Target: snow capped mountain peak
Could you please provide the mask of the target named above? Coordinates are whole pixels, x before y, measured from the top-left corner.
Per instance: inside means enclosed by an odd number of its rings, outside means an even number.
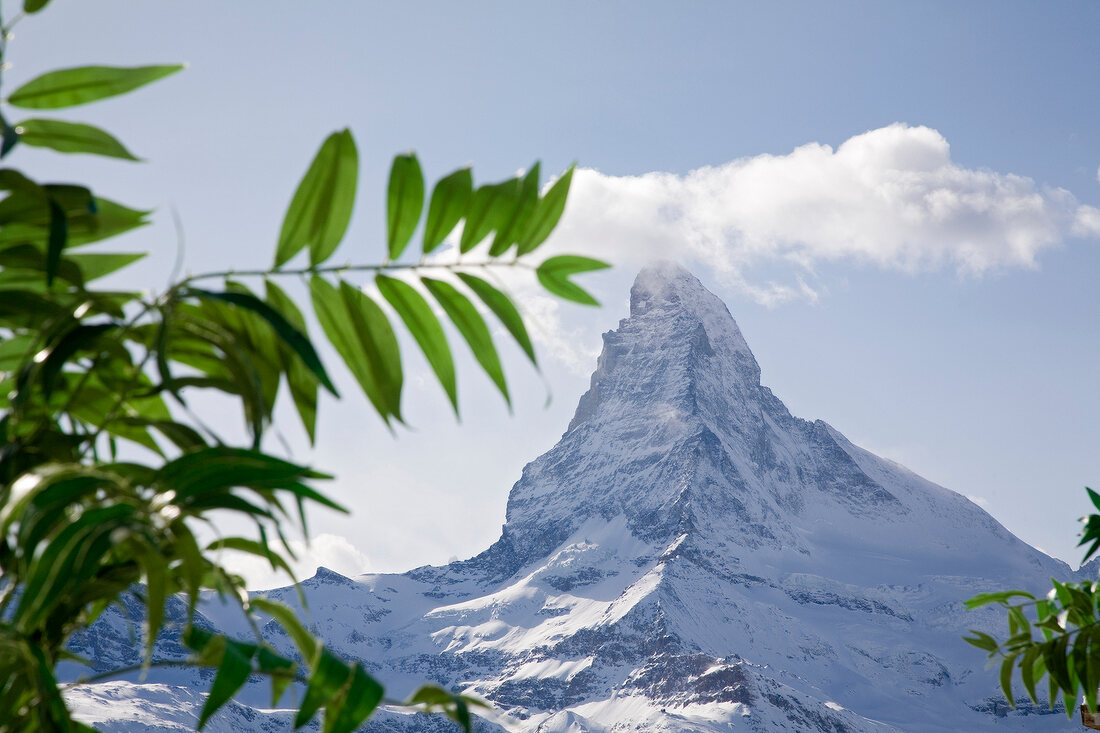
[[[991,631],[1002,620],[993,608],[966,615],[962,601],[975,593],[1007,587],[1045,588],[1048,576],[1070,576],[1070,568],[1019,541],[973,503],[853,444],[826,422],[797,419],[760,380],[760,368],[728,309],[689,272],[669,262],[643,268],[631,290],[631,314],[607,335],[589,388],[559,443],[527,466],[510,492],[501,538],[478,557],[444,566],[350,579],[323,568],[303,584],[311,616],[333,650],[367,662],[397,698],[427,679],[491,699],[523,733],[802,731],[863,732],[1061,729],[1065,720],[1026,707],[1010,715],[979,653],[960,641],[969,628]],[[386,721],[371,730],[427,730],[417,723]],[[219,628],[231,628],[232,621],[213,605],[205,610]],[[268,594],[295,605],[297,594],[284,588]]]

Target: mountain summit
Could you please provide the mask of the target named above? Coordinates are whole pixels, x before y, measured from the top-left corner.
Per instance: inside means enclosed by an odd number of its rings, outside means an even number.
[[[608,334],[589,388],[558,445],[525,467],[509,498],[500,540],[474,559],[394,575],[368,575],[350,580],[329,572],[305,583],[311,617],[335,650],[365,661],[398,697],[426,678],[488,698],[506,715],[508,726],[532,733],[645,732],[1058,730],[1065,719],[1025,706],[1010,713],[979,653],[960,641],[967,628],[993,629],[1001,620],[993,611],[966,614],[961,601],[978,592],[1008,587],[1043,588],[1048,576],[1071,576],[1070,568],[1019,541],[973,502],[853,445],[825,422],[796,419],[760,380],[760,368],[726,306],[677,264],[662,263],[642,269],[631,291],[630,315]],[[212,604],[207,615],[213,625],[232,630],[236,622]],[[389,716],[385,730],[418,730],[418,720]],[[293,590],[270,594],[297,604]]]

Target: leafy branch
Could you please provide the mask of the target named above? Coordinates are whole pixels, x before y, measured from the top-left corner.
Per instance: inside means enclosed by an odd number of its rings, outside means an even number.
[[[1100,684],[1100,582],[1063,583],[1051,578],[1052,588],[1044,598],[1038,598],[1026,591],[1014,590],[979,594],[965,602],[969,610],[993,604],[1005,608],[1010,635],[1003,641],[975,629],[964,640],[988,653],[990,660],[999,660],[1001,687],[1010,706],[1015,706],[1011,685],[1017,670],[1029,697],[1038,704],[1037,686],[1045,676],[1048,682],[1048,701],[1052,710],[1061,692],[1067,716],[1071,716],[1079,693],[1083,696],[1087,709],[1095,714]],[[1090,544],[1082,562],[1087,562],[1100,548],[1100,515],[1092,514],[1082,519],[1085,524],[1078,546]],[[1094,505],[1100,511],[1100,495],[1085,487]]]
[[[534,365],[537,354],[513,299],[482,276],[503,267],[531,270],[546,291],[576,303],[596,303],[571,277],[608,266],[591,258],[567,254],[530,263],[565,211],[573,167],[543,188],[538,162],[523,175],[479,186],[465,167],[438,180],[429,194],[415,154],[397,155],[392,164],[386,198],[386,235],[378,262],[329,265],[344,242],[358,186],[358,153],[351,131],[341,130],[325,139],[290,200],[270,266],[181,277],[156,297],[94,285],[134,264],[142,254],[98,251],[93,245],[148,225],[150,212],[124,206],[81,185],[38,182],[11,167],[0,167],[0,550],[0,731],[85,731],[89,727],[71,719],[55,673],[73,635],[88,628],[126,593],[138,592],[145,607],[140,670],[177,664],[216,670],[199,722],[200,729],[255,673],[270,678],[275,703],[292,683],[305,687],[296,729],[324,710],[324,731],[353,731],[384,700],[382,687],[358,660],[342,660],[306,629],[289,607],[247,594],[243,580],[219,563],[221,550],[251,554],[290,576],[288,525],[306,531],[306,504],[346,511],[316,488],[328,475],[265,450],[276,402],[289,395],[311,444],[315,441],[320,390],[340,396],[309,332],[314,320],[372,406],[385,423],[402,422],[403,365],[396,332],[409,333],[458,415],[457,378],[448,330],[458,335],[506,401],[510,401],[504,370],[484,314],[495,317]],[[10,108],[61,110],[123,94],[178,72],[180,65],[129,67],[85,66],[48,72],[17,87],[5,100]],[[10,109],[0,110],[0,159],[26,146],[133,161],[140,159],[112,134],[86,123],[34,117],[9,124]],[[204,631],[193,623],[202,599],[213,592],[239,603],[257,637],[252,643]],[[249,434],[246,446],[220,437],[188,404],[194,391],[212,393],[237,406]],[[193,654],[183,661],[157,658],[156,648],[170,598],[185,598],[189,615],[182,638]],[[445,713],[469,731],[473,699],[427,685],[402,704]],[[214,511],[249,519],[256,535],[223,537],[202,546],[195,528],[211,525]],[[274,622],[294,640],[299,660],[279,655],[259,634],[260,621]],[[308,312],[275,281],[292,276],[305,279],[310,294]],[[9,29],[19,18],[42,11],[49,0],[24,0],[23,12],[1,29],[0,55],[6,56]],[[428,259],[448,240],[459,255],[450,264]],[[418,230],[422,237],[416,262],[405,260]],[[135,669],[125,668],[83,679],[82,684]],[[462,257],[480,246],[487,254],[471,262]],[[352,272],[371,275],[367,282],[350,282]],[[262,293],[239,281],[259,278]]]

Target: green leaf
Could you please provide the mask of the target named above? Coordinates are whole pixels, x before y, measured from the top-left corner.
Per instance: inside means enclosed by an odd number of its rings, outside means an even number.
[[[266,673],[270,676],[272,687],[272,707],[278,706],[279,701],[285,690],[293,680],[293,673],[297,666],[292,660],[279,656],[266,646],[261,646],[257,658],[259,671]]]
[[[65,213],[52,197],[49,201],[50,218],[46,266],[47,285],[52,285],[54,279],[60,266],[62,252],[66,245],[68,238],[68,222]]]
[[[482,301],[497,317],[518,343],[533,364],[537,364],[533,346],[526,329],[522,317],[509,297],[484,280],[473,275],[459,272],[458,276],[469,288],[475,292]]]
[[[967,609],[972,609],[993,603],[1004,604],[1010,599],[1014,597],[1022,597],[1030,600],[1034,600],[1034,596],[1026,591],[1018,590],[1010,590],[1008,591],[994,592],[977,594],[966,601],[965,605]]]
[[[378,705],[382,698],[384,691],[382,685],[364,671],[357,662],[352,669],[352,675],[344,703],[337,714],[330,723],[329,715],[326,711],[325,730],[331,733],[352,733],[362,724]]]
[[[93,254],[77,254],[69,255],[63,259],[73,262],[78,267],[85,283],[101,278],[120,270],[145,257],[147,253],[95,253]]]
[[[224,653],[212,686],[200,715],[198,726],[198,730],[202,729],[211,716],[225,704],[244,685],[252,671],[251,661],[257,650],[256,646],[227,639]]]
[[[295,644],[304,662],[308,665],[313,666],[320,647],[321,642],[309,632],[299,619],[295,611],[290,607],[282,603],[261,597],[251,597],[249,602],[251,606],[269,615],[278,622],[287,633]]]
[[[389,181],[387,199],[387,235],[388,255],[391,260],[397,260],[404,251],[416,228],[424,204],[425,186],[421,168],[415,154],[397,155],[393,160]]]
[[[24,0],[23,8],[25,13],[32,14],[38,12],[48,4],[49,0]]]
[[[450,284],[444,281],[423,277],[422,283],[442,307],[454,325],[470,347],[475,358],[503,395],[510,407],[511,403],[502,367],[488,328],[472,303]]]
[[[98,66],[88,66],[59,70],[46,73],[23,85],[10,95],[8,102],[16,107],[36,109],[54,109],[74,106],[125,93],[172,74],[182,69],[183,65],[160,65],[131,68]]]
[[[964,637],[964,641],[978,648],[991,653],[996,651],[999,645],[993,637],[983,632],[973,629],[969,632],[975,636],[971,637]]]
[[[224,548],[252,555],[266,560],[270,563],[272,570],[282,570],[293,582],[295,573],[283,557],[269,548],[268,544],[242,537],[225,537],[211,543],[206,547],[207,551],[216,551]]]
[[[473,195],[466,216],[466,221],[460,241],[460,252],[465,253],[471,250],[485,238],[489,233],[503,224],[514,209],[519,192],[520,183],[517,177],[500,183],[481,186]]]
[[[185,294],[227,302],[257,314],[271,326],[289,348],[301,359],[303,364],[314,374],[322,385],[334,396],[339,396],[310,340],[279,311],[250,293],[238,292],[214,292],[187,287]]]
[[[402,384],[402,374],[398,344],[384,312],[367,296],[354,286],[342,281],[338,290],[321,277],[314,277],[310,284],[315,312],[324,331],[377,411],[387,422],[391,416],[400,421],[400,396]]]
[[[575,165],[569,168],[553,185],[550,189],[539,201],[535,211],[530,220],[527,230],[520,239],[518,245],[518,254],[522,256],[532,251],[545,241],[557,225],[563,212],[575,167]]]
[[[302,705],[295,718],[294,729],[300,728],[311,720],[318,710],[337,694],[352,674],[352,670],[343,662],[330,653],[327,648],[322,647],[317,662],[312,671]]]
[[[48,119],[29,119],[17,124],[16,130],[20,137],[20,141],[27,145],[47,148],[64,153],[86,153],[134,161],[138,160],[125,146],[110,134],[91,125]]]
[[[315,374],[306,367],[300,358],[295,357],[287,348],[283,355],[283,364],[292,399],[312,445],[315,440],[319,382]],[[286,293],[273,282],[265,281],[266,294],[269,302],[286,317],[288,321],[304,334],[308,333],[305,321],[299,309]]]
[[[311,265],[321,264],[335,251],[345,234],[352,214],[358,178],[358,152],[351,132],[347,129],[330,135],[322,145],[298,187],[284,218],[276,252],[275,266],[280,267],[307,245],[310,250]]]
[[[1000,682],[1002,690],[1008,703],[1011,708],[1015,708],[1015,704],[1011,687],[1011,681],[1014,662],[1016,657],[1013,655],[1005,658],[1002,663],[1000,673]]]
[[[489,251],[490,257],[496,257],[505,253],[519,238],[528,227],[528,223],[537,206],[540,169],[540,165],[537,161],[524,177],[519,185],[517,197],[510,211],[500,224]]]
[[[147,594],[146,599],[147,617],[145,627],[145,650],[143,664],[146,668],[151,664],[154,646],[157,636],[163,625],[164,609],[168,591],[168,561],[162,556],[159,547],[147,547],[139,558],[145,572]]]
[[[458,409],[455,370],[451,352],[442,327],[435,316],[426,300],[410,285],[400,280],[378,275],[375,281],[382,295],[398,314],[419,346],[444,389],[456,413]]]
[[[543,262],[535,271],[538,279],[545,289],[559,297],[582,304],[591,305],[600,305],[597,301],[584,290],[569,280],[570,276],[580,273],[605,269],[611,266],[607,263],[586,257],[570,255],[564,255],[551,258]]]
[[[54,675],[53,670],[41,648],[36,645],[31,645],[29,650],[36,664],[36,672],[35,679],[39,704],[36,710],[42,722],[40,730],[55,730],[61,733],[65,733],[76,729],[60,694],[60,688]]]
[[[463,168],[441,179],[433,189],[424,232],[423,251],[426,254],[436,249],[453,230],[466,213],[472,194],[473,178],[469,168]]]

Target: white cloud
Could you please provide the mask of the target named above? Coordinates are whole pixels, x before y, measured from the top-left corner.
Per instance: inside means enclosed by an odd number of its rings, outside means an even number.
[[[990,507],[990,503],[989,500],[983,497],[974,495],[966,495],[966,498],[983,509],[988,511]]]
[[[1100,236],[1100,210],[1080,205],[1069,191],[1039,186],[1032,179],[1014,174],[966,168],[952,162],[948,141],[935,129],[896,124],[854,136],[836,148],[813,142],[784,155],[758,155],[680,175],[658,172],[621,178],[586,169],[577,172],[564,219],[549,245],[558,250],[591,252],[620,264],[635,264],[657,257],[671,257],[713,268],[717,275],[766,304],[817,297],[813,272],[820,263],[845,261],[905,272],[950,270],[967,277],[1001,269],[1034,267],[1038,253],[1061,242],[1066,235]],[[783,281],[757,281],[753,268],[774,272],[778,266]]]

